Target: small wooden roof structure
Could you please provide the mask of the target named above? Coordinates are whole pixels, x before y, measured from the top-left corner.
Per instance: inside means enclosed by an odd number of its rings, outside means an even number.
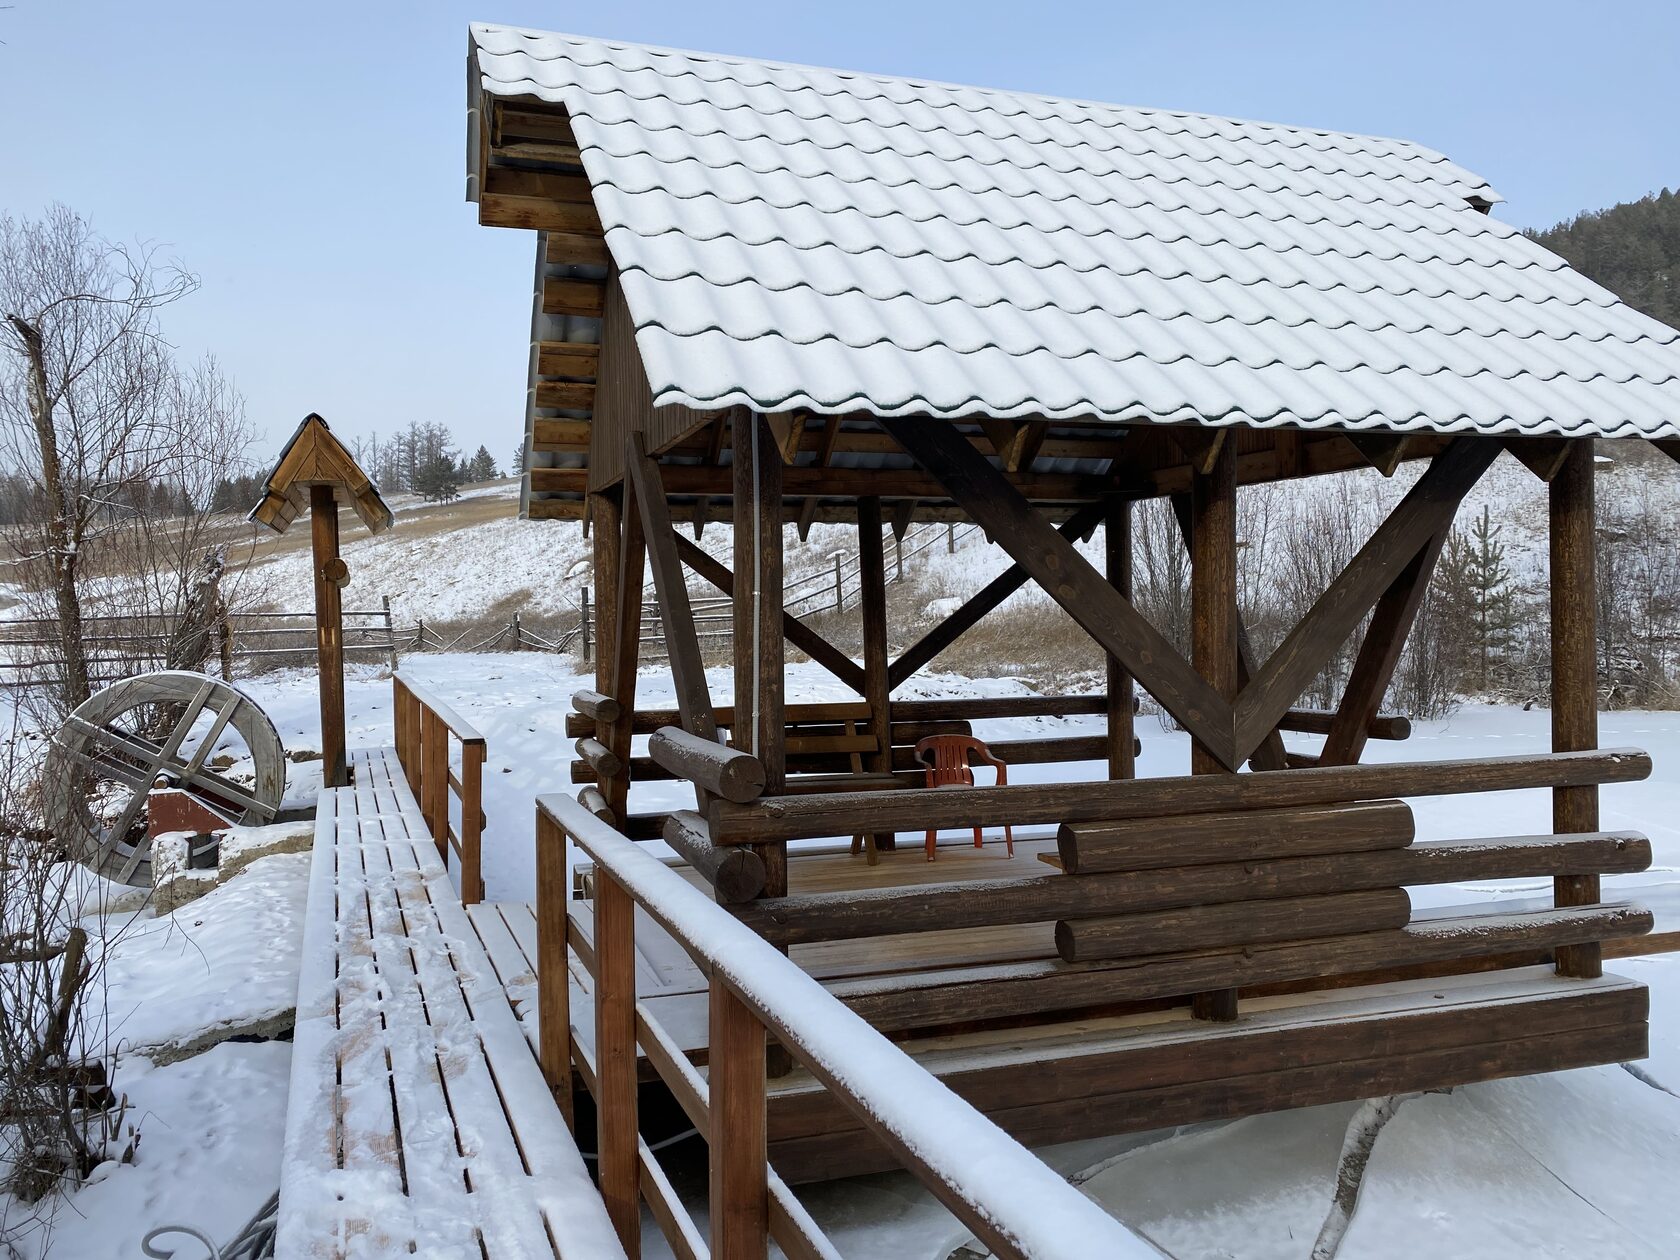
[[[330,486],[339,501],[348,503],[371,533],[379,534],[392,526],[395,518],[374,484],[319,414],[312,413],[303,420],[285,446],[265,483],[263,497],[248,515],[248,519],[282,534],[308,506],[311,487]]]

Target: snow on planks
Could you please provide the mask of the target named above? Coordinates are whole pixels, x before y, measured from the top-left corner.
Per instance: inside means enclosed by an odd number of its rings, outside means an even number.
[[[354,786],[321,792],[306,922],[280,1205],[278,1254],[285,1257],[373,1258],[413,1254],[594,1260],[624,1254],[494,970],[445,872],[416,803],[387,749],[354,754]]]

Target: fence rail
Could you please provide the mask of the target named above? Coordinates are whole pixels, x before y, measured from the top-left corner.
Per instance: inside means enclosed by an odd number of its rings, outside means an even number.
[[[219,618],[208,627],[200,659],[182,660],[178,648],[187,635],[181,615],[170,613],[102,614],[83,616],[83,624],[92,631],[82,635],[91,682],[98,686],[138,672],[167,668],[201,668],[216,660],[224,677],[235,677],[240,662],[282,663],[285,657],[299,664],[313,663],[317,649],[314,612],[240,611]],[[58,684],[66,663],[60,651],[57,618],[0,620],[0,688],[23,689]],[[346,657],[386,660],[395,668],[399,643],[387,597],[379,608],[344,611],[343,643]]]

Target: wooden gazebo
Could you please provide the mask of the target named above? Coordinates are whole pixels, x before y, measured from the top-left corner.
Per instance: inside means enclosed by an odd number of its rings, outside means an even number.
[[[1013,1134],[1037,1143],[1643,1056],[1645,990],[1601,971],[1602,957],[1673,946],[1646,906],[1600,900],[1600,874],[1644,870],[1651,848],[1642,835],[1599,830],[1598,786],[1647,776],[1645,754],[1597,748],[1593,551],[1594,442],[1680,440],[1680,334],[1638,314],[1490,215],[1494,190],[1439,154],[1407,142],[900,80],[480,26],[469,37],[469,195],[483,224],[536,232],[523,513],[591,527],[602,645],[594,690],[575,699],[578,798],[544,803],[539,843],[567,833],[599,861],[591,897],[540,911],[596,975],[594,1064],[641,1053],[665,1076],[676,1048],[717,1068],[727,1025],[681,1017],[708,994],[681,927],[608,872],[599,821],[633,842],[663,837],[714,897]],[[1381,705],[1459,504],[1503,451],[1550,485],[1552,753],[1364,766],[1366,740],[1406,733]],[[1237,612],[1235,504],[1240,487],[1374,467],[1388,476],[1418,464],[1413,486],[1275,653],[1255,660]],[[1106,692],[1035,700],[893,701],[894,690],[1026,582],[1039,583],[1108,655]],[[1015,565],[894,659],[888,651],[882,529],[928,519],[976,521]],[[1102,713],[1103,740],[1030,741],[1015,761],[1107,760],[1107,781],[927,791],[910,755],[916,739],[988,716]],[[863,581],[864,659],[855,662],[782,608],[783,527],[855,521]],[[771,1162],[791,1179],[854,1173],[899,1159],[799,1070],[771,1079],[766,1138]],[[1130,602],[1133,505],[1170,496],[1192,557],[1193,649],[1184,657]],[[1549,789],[1556,834],[1418,842],[1403,796]],[[1043,838],[926,863],[907,850],[868,865],[850,838],[1002,824],[1053,826]],[[689,573],[734,600],[734,703],[713,704],[689,610]],[[1194,738],[1182,777],[1136,779],[1132,713],[1141,688]],[[1414,912],[1407,886],[1550,875],[1554,900]],[[678,695],[675,711],[649,711],[635,699],[643,581],[652,574]],[[783,693],[787,643],[856,692],[846,703],[789,705]],[[545,1064],[569,1106],[572,1074],[564,986],[545,972]],[[630,901],[650,912],[670,960],[630,993]],[[1302,710],[1299,698],[1337,650],[1362,631],[1350,682],[1332,710]],[[694,785],[693,810],[631,813],[631,782],[675,777]],[[728,568],[677,532],[712,520],[734,527]],[[634,1093],[613,1092],[602,1071],[603,1126],[635,1128]],[[1313,755],[1285,750],[1289,730],[1324,735]],[[1106,572],[1074,546],[1103,530]],[[602,1156],[609,1207],[621,1168]]]

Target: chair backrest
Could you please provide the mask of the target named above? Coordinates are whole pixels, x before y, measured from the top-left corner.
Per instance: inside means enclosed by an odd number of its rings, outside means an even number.
[[[934,735],[923,739],[916,746],[916,758],[931,771],[931,785],[936,786],[952,783],[973,784],[973,776],[969,758],[971,754],[978,754],[980,760],[987,762],[994,760],[984,742],[971,735]]]

